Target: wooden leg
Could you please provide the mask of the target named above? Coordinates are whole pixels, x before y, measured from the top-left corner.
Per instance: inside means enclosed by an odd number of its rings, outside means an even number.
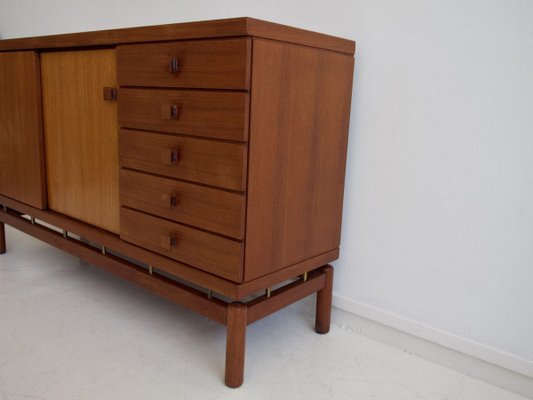
[[[328,333],[330,329],[331,313],[332,297],[333,275],[333,267],[330,265],[326,265],[320,269],[326,273],[326,282],[324,288],[317,292],[316,309],[316,320],[315,329],[317,333],[324,334]]]
[[[225,383],[228,387],[235,388],[239,387],[243,383],[244,373],[245,343],[246,337],[247,315],[247,305],[239,302],[228,303],[227,314],[227,331],[226,354]]]
[[[0,254],[4,254],[6,251],[5,231],[5,224],[1,222],[0,223]]]

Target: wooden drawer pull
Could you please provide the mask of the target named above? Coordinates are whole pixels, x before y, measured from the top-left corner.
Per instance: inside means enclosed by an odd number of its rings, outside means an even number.
[[[173,194],[163,194],[162,197],[162,201],[166,208],[168,208],[172,209],[177,207],[178,201],[177,195]]]
[[[171,208],[175,208],[177,205],[177,196],[175,195],[170,195],[170,202],[169,200],[170,206]]]
[[[178,150],[171,150],[170,153],[170,163],[173,164],[177,164],[179,158],[179,154]]]
[[[178,162],[180,158],[180,153],[178,149],[172,149],[168,150],[164,150],[161,155],[161,162],[166,165],[176,165]]]
[[[169,244],[171,248],[174,247],[178,246],[177,245],[178,240],[176,236],[171,236],[169,239]]]
[[[108,87],[104,87],[103,90],[103,96],[104,100],[109,101],[116,101],[118,98],[118,92],[116,88]]]
[[[170,119],[178,119],[178,106],[176,105],[171,105],[170,108]]]
[[[176,104],[162,104],[161,107],[161,118],[165,120],[177,120],[179,119],[180,111],[180,107]]]
[[[177,247],[178,243],[178,240],[177,236],[173,235],[171,236],[164,236],[161,238],[161,242],[162,246],[165,250],[172,250],[172,249]]]
[[[179,63],[177,58],[172,58],[170,61],[169,66],[169,70],[171,73],[175,73],[179,72]]]

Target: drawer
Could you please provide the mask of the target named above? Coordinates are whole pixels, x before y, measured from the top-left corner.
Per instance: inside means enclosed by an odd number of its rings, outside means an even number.
[[[142,86],[188,88],[236,89],[245,90],[249,88],[251,41],[246,38],[233,39],[196,41],[185,41],[168,43],[129,45],[117,46],[117,65],[119,86]]]
[[[234,281],[242,281],[242,242],[225,238],[159,218],[121,207],[121,239],[148,249],[197,268]]]
[[[150,172],[156,174],[238,191],[245,191],[246,163],[247,145],[163,134],[121,129],[119,133],[119,160],[121,167]]]
[[[239,141],[246,141],[248,134],[248,94],[240,92],[229,92],[178,90],[130,89],[120,89],[118,104],[119,126],[172,133],[177,133]]]
[[[120,170],[120,201],[121,205],[147,212],[155,215],[238,239],[243,239],[245,200],[244,195],[211,188],[123,169]]]

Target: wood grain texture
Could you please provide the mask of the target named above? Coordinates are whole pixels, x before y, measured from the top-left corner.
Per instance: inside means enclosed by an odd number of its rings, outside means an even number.
[[[328,333],[330,329],[332,300],[333,276],[334,270],[331,265],[327,265],[319,270],[325,275],[325,283],[323,288],[317,292],[316,307],[316,316],[315,329],[317,333],[324,334]]]
[[[319,33],[246,17],[217,20],[180,23],[145,27],[127,28],[68,34],[16,39],[0,40],[0,51],[5,50],[79,47],[85,46],[110,45],[145,42],[210,38],[225,37],[255,36],[272,39],[353,54],[355,50],[355,42],[345,39]]]
[[[120,172],[120,203],[124,206],[193,226],[238,239],[243,239],[244,227],[245,197],[241,194],[224,191],[146,174],[123,169]]]
[[[121,239],[133,243],[189,265],[239,283],[242,279],[242,243],[169,221],[125,208],[121,208]],[[175,244],[171,244],[171,239],[175,239]]]
[[[245,191],[247,145],[230,143],[179,136],[121,129],[120,134],[119,156],[121,167],[129,168],[199,183],[240,191]],[[175,163],[169,162],[172,152],[176,152],[177,158]]]
[[[228,303],[227,314],[226,363],[225,374],[225,384],[229,387],[236,388],[242,385],[244,377],[245,349],[246,339],[247,313],[247,306],[239,302]]]
[[[114,49],[102,50],[42,53],[42,72],[46,166],[48,189],[48,204],[51,209],[115,233],[119,233],[118,156],[118,139],[117,106],[116,102],[103,100],[103,87],[116,87],[116,58]]]
[[[192,41],[181,41],[168,43],[125,45],[117,47],[117,58],[118,80],[120,86],[147,86],[158,87],[191,88],[234,89],[246,90],[249,86],[249,59],[251,55],[251,38]],[[176,61],[177,71],[172,71],[170,65],[172,60]]]
[[[348,128],[354,60],[351,56],[300,46],[259,39],[253,43],[253,66],[250,132],[246,247],[245,266],[245,282],[337,248],[340,242],[340,234]]]
[[[34,52],[26,52],[0,53],[0,193],[38,208],[44,208],[46,203],[44,171],[44,158],[42,144],[41,109],[39,67],[39,58]]]
[[[226,92],[179,90],[129,89],[121,88],[119,92],[119,123],[121,127],[182,134],[238,141],[246,141],[248,136],[248,94],[239,92]],[[173,105],[177,108],[177,116],[171,119],[170,110]]]
[[[26,219],[11,213],[0,212],[0,221],[7,223],[15,228],[66,252],[71,254],[118,276],[123,279],[136,284],[162,297],[191,309],[209,318],[222,324],[226,324],[226,303],[217,299],[208,299],[204,293],[167,278],[159,274],[149,275],[147,270],[121,258],[108,254],[103,256],[99,249],[70,238],[64,238],[60,233],[38,224],[33,225]]]

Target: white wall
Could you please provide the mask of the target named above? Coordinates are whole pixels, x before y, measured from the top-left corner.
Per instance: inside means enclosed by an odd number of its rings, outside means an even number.
[[[0,36],[4,38],[239,16],[252,16],[358,40],[354,98],[352,113],[341,259],[336,264],[336,304],[374,318],[533,376],[533,1],[475,0],[405,1],[369,0],[256,1],[100,0],[84,1],[58,0],[0,0]]]

